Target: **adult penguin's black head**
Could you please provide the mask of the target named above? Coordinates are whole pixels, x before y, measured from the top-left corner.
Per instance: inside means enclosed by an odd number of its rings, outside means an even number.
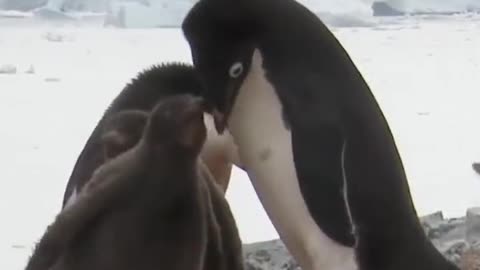
[[[238,90],[249,71],[251,59],[256,45],[256,37],[263,31],[258,19],[262,12],[261,1],[251,0],[200,0],[190,11],[184,20],[182,27],[185,37],[189,43],[191,50],[193,63],[200,75],[206,89],[205,98],[212,108],[216,127],[219,133],[222,133],[226,126],[227,120],[233,106]]]

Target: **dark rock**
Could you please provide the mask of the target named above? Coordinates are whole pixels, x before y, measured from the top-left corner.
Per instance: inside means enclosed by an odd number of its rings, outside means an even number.
[[[440,252],[449,260],[458,265],[460,262],[462,254],[469,248],[468,244],[463,240],[458,240],[458,241],[447,244],[445,242],[444,246],[445,246],[449,245],[447,249],[439,249]]]

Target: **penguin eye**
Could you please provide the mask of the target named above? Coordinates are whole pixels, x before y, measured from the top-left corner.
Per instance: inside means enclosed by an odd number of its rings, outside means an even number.
[[[243,64],[240,62],[235,62],[230,68],[229,73],[230,77],[235,78],[237,78],[242,74],[243,70]]]

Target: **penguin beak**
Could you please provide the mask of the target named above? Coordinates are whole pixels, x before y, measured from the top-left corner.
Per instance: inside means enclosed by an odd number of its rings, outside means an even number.
[[[215,108],[212,113],[216,130],[217,130],[218,134],[222,135],[227,127],[228,125],[228,119],[230,115],[233,108],[234,103],[236,96],[235,85],[231,82],[226,88],[226,93],[224,101],[224,112],[222,112]]]
[[[214,124],[218,134],[222,135],[224,132],[226,128],[227,123],[226,119],[225,114],[221,113],[218,109],[214,109],[212,113]]]

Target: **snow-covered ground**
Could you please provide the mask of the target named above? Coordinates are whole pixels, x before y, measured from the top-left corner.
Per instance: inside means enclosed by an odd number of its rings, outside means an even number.
[[[11,270],[22,269],[34,243],[40,236],[59,210],[65,185],[78,154],[103,111],[112,99],[137,72],[152,64],[171,61],[190,61],[189,49],[179,29],[113,29],[93,27],[6,26],[0,20],[0,71],[4,67],[10,74],[0,74],[0,212],[0,269]],[[332,29],[350,54],[370,85],[390,123],[402,156],[417,209],[420,215],[441,209],[448,216],[463,216],[467,207],[480,206],[480,175],[476,175],[471,168],[471,162],[480,160],[480,36],[480,16],[464,15],[447,17],[430,16],[392,19],[372,27]],[[244,241],[251,242],[276,238],[276,234],[243,172],[235,170],[227,196],[232,206]]]

